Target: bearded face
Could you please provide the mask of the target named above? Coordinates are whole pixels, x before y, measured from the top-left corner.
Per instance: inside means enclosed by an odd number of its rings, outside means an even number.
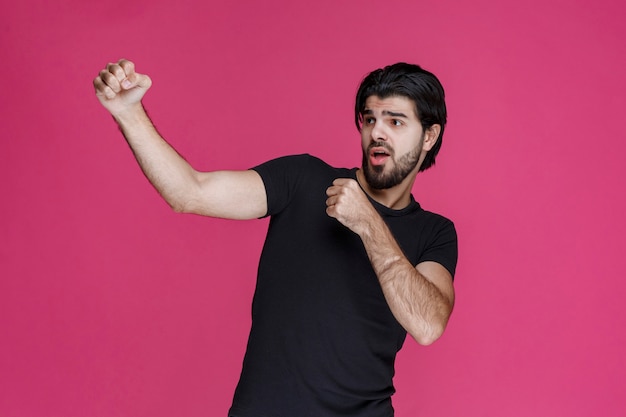
[[[367,182],[371,188],[380,190],[391,188],[399,184],[417,167],[420,160],[422,145],[424,137],[422,136],[419,145],[412,150],[400,156],[396,156],[395,152],[387,143],[379,141],[371,143],[363,152],[362,166],[364,175]],[[379,158],[386,158],[383,164],[375,164],[371,161]]]

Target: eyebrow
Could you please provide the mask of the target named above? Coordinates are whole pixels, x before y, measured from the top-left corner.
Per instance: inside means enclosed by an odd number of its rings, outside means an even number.
[[[403,113],[390,111],[388,110],[383,110],[382,113],[384,116],[388,116],[402,118],[409,118]],[[373,111],[369,109],[365,109],[362,113],[364,115],[372,115]]]

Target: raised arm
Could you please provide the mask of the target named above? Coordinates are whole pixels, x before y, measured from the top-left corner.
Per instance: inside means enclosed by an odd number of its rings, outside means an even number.
[[[153,83],[147,75],[136,73],[134,64],[126,59],[118,62],[108,64],[93,81],[96,95],[103,107],[109,111],[119,126],[134,154],[144,174],[170,206],[176,211],[232,219],[250,219],[266,215],[267,207],[265,189],[261,177],[254,171],[225,171],[203,172],[196,171],[173,147],[168,144],[158,132],[144,109],[141,100]]]

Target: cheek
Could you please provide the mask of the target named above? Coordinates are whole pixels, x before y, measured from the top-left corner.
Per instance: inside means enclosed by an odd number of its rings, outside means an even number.
[[[424,132],[420,129],[416,129],[412,134],[412,144],[413,148],[422,148],[424,144],[424,138],[425,140]]]
[[[363,149],[366,149],[370,142],[368,134],[365,130],[362,130],[361,133],[361,144]]]

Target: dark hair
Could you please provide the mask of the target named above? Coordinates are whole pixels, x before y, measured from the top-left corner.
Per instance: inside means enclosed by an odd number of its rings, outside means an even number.
[[[355,122],[357,129],[361,131],[366,99],[371,96],[377,96],[383,99],[394,96],[404,96],[414,101],[416,114],[421,123],[423,129],[426,130],[435,124],[439,124],[441,128],[437,142],[426,155],[419,171],[423,171],[435,164],[435,157],[440,149],[447,117],[444,89],[435,75],[416,65],[401,62],[373,71],[366,76],[361,83],[356,96],[355,113]]]

